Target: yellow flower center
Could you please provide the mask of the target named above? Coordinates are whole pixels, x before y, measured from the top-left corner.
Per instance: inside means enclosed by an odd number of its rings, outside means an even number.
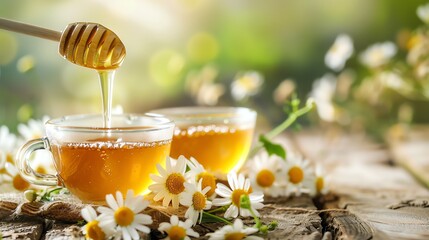
[[[166,187],[169,192],[176,195],[182,193],[185,189],[184,185],[185,179],[182,174],[177,173],[173,173],[169,175],[166,181]]]
[[[14,164],[14,159],[12,155],[13,154],[8,153],[6,156],[6,161],[10,163]]]
[[[242,189],[237,189],[232,192],[232,202],[235,206],[240,207],[240,199],[242,195],[246,195],[249,193]]]
[[[208,197],[213,195],[215,193],[216,185],[216,179],[213,174],[206,172],[202,172],[204,173],[200,173],[197,177],[197,183],[201,178],[202,180],[202,189],[203,189],[208,186],[210,187],[210,189],[206,194]]]
[[[246,237],[247,236],[243,233],[239,232],[232,232],[234,233],[229,233],[225,235],[225,240],[240,240]]]
[[[420,35],[416,35],[408,39],[407,44],[406,46],[409,51],[411,49],[418,44],[420,44],[423,40],[421,36]]]
[[[274,175],[270,170],[264,169],[257,174],[256,181],[259,186],[264,187],[271,187],[275,180],[275,176]]]
[[[192,201],[193,203],[194,209],[198,211],[203,210],[206,205],[206,196],[200,192],[195,192],[193,195]]]
[[[35,171],[38,173],[42,174],[46,174],[47,172],[46,168],[42,166],[38,166]]]
[[[19,191],[23,191],[29,188],[30,184],[18,174],[17,175],[13,177],[13,186],[15,189]]]
[[[97,240],[101,240],[105,239],[105,234],[99,226],[98,223],[100,223],[96,220],[95,220],[88,223],[87,222],[86,229],[86,238],[89,239]]]
[[[180,240],[185,238],[186,237],[186,233],[185,229],[179,226],[172,226],[168,232],[168,235],[171,240]]]
[[[324,178],[322,177],[317,177],[315,182],[316,186],[316,189],[319,194],[324,187]]]
[[[115,211],[114,216],[116,223],[121,226],[130,226],[134,219],[134,212],[130,209],[129,208],[124,206],[125,207],[120,207]]]
[[[304,178],[304,174],[303,170],[299,167],[297,166],[291,167],[288,173],[289,177],[289,181],[294,184],[298,184],[298,183],[302,182],[303,178]]]

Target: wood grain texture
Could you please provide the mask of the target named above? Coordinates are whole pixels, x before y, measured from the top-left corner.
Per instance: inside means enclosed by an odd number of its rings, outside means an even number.
[[[386,138],[389,145],[389,149],[391,153],[393,161],[399,165],[403,166],[406,169],[412,174],[421,182],[429,188],[429,147],[429,125],[406,126],[402,125],[398,125],[391,128]]]
[[[338,239],[360,239],[364,240],[371,239],[373,235],[371,227],[363,221],[362,221],[353,214],[345,212],[341,213],[337,212],[327,212],[324,217],[326,224],[325,226],[327,231],[329,231]]]
[[[324,221],[325,226],[331,226],[326,229],[332,229],[334,238],[339,239],[429,239],[429,191],[406,171],[392,162],[390,158],[391,154],[390,149],[383,145],[375,143],[363,135],[350,135],[334,130],[334,133],[326,131],[314,131],[304,132],[294,136],[297,148],[307,157],[314,162],[318,162],[326,166],[330,176],[330,188],[336,197],[330,202],[323,203],[323,207],[327,209],[333,209],[333,213],[328,213]],[[349,212],[339,214],[334,209],[343,209]]]
[[[42,237],[44,230],[44,220],[37,218],[29,218],[24,216],[22,217],[16,218],[6,222],[4,221],[0,221],[0,232],[3,240],[10,239],[39,239]]]

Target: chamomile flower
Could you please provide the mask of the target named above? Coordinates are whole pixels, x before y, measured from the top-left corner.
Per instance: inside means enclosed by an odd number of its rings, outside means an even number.
[[[296,85],[294,80],[292,79],[285,79],[280,83],[274,91],[273,96],[274,101],[278,104],[280,105],[284,104],[289,97],[293,94],[296,88]]]
[[[33,155],[31,161],[31,166],[35,171],[36,172],[42,174],[55,174],[55,168],[53,162],[54,162],[50,151],[46,150],[37,150]]]
[[[22,124],[22,123],[18,125],[18,131],[24,139],[24,141],[28,141],[34,139],[44,137],[46,134],[45,123],[50,119],[48,116],[44,116],[41,120],[30,119],[27,124]],[[46,150],[40,150],[33,153],[31,158],[31,162],[30,164],[33,169],[38,173],[44,174],[49,173],[55,173],[55,169],[53,164],[52,157],[50,152]]]
[[[3,168],[5,163],[8,162],[12,163],[14,162],[13,157],[15,153],[15,151],[17,147],[17,138],[14,134],[10,133],[10,132],[7,126],[1,126],[0,129],[0,168]]]
[[[250,96],[256,95],[260,90],[263,84],[264,80],[263,76],[260,73],[253,71],[249,72],[246,72],[237,76],[235,80],[232,82],[231,87],[231,93],[234,99],[238,101],[245,99]]]
[[[313,180],[309,187],[311,197],[312,196],[314,196],[326,194],[329,190],[327,186],[327,178],[324,173],[324,172],[320,166],[317,166],[316,169],[314,178],[311,180]]]
[[[97,208],[97,211],[101,213],[99,217],[99,226],[102,228],[109,226],[114,225],[116,231],[120,232],[124,240],[139,239],[139,235],[137,231],[149,233],[151,229],[144,225],[153,223],[151,216],[141,213],[149,204],[149,202],[143,199],[143,195],[135,196],[133,190],[128,190],[124,201],[122,193],[118,191],[116,193],[116,201],[112,194],[106,195],[106,200],[108,207],[101,206]]]
[[[280,173],[281,167],[280,163],[281,159],[275,156],[268,156],[268,154],[259,154],[254,157],[248,164],[249,171],[248,176],[250,177],[252,186],[254,190],[262,191],[266,194],[275,197],[280,196],[284,193],[284,189],[285,183],[282,183]]]
[[[336,91],[337,81],[337,77],[331,74],[326,74],[322,77],[314,81],[310,95],[314,100],[317,106],[317,112],[320,118],[325,121],[330,122],[334,122],[336,115],[336,109],[333,100]]]
[[[339,71],[343,69],[346,62],[351,56],[352,55],[354,50],[353,43],[352,39],[348,35],[344,34],[340,34],[336,39],[334,43],[330,48],[326,54],[325,57],[325,63],[328,67],[332,69],[332,70]]]
[[[198,105],[207,105],[211,106],[216,105],[219,99],[225,92],[225,86],[220,83],[216,83],[215,81],[218,75],[218,69],[212,65],[208,65],[197,71],[191,71],[186,78],[186,90],[194,99]]]
[[[6,181],[11,177],[7,176],[7,172],[5,166],[6,162],[13,164],[14,164],[14,157],[17,146],[17,138],[14,134],[10,133],[8,127],[6,126],[1,126],[0,129],[0,184]]]
[[[155,183],[149,186],[149,190],[150,190],[156,194],[153,199],[156,201],[163,200],[162,205],[168,207],[171,201],[174,208],[179,208],[179,195],[184,192],[185,188],[184,184],[186,180],[185,177],[186,163],[187,159],[182,156],[178,156],[180,157],[176,160],[169,158],[166,159],[166,169],[162,168],[161,165],[157,164],[157,168],[160,176],[151,173],[150,177]]]
[[[189,236],[194,237],[199,237],[199,234],[192,229],[191,227],[193,223],[192,220],[188,219],[184,222],[180,221],[178,217],[174,215],[170,217],[170,223],[164,222],[160,223],[158,230],[166,233],[169,235],[164,239],[171,240],[190,240]]]
[[[22,123],[18,125],[18,131],[20,134],[26,141],[38,138],[40,138],[46,135],[45,125],[44,124],[50,119],[48,116],[44,116],[39,120],[31,119],[25,124]]]
[[[209,185],[202,190],[202,183],[203,179],[200,179],[198,184],[185,182],[185,191],[181,194],[180,199],[180,204],[189,207],[185,214],[185,218],[192,220],[195,226],[199,221],[200,224],[203,214],[203,210],[207,210],[211,208],[212,204],[207,198],[206,195],[210,189]]]
[[[217,186],[216,193],[223,198],[217,198],[212,201],[213,205],[218,206],[225,206],[230,205],[226,211],[224,215],[225,218],[235,218],[239,215],[246,217],[251,216],[249,209],[242,208],[240,204],[240,200],[242,195],[246,195],[249,197],[251,210],[258,216],[260,216],[256,209],[260,209],[264,207],[263,203],[264,194],[259,192],[250,192],[250,180],[242,174],[236,175],[238,174],[234,172],[230,172],[227,176],[229,187],[228,187],[221,183],[218,183]]]
[[[371,68],[376,68],[387,63],[396,53],[397,49],[394,43],[390,42],[385,42],[383,43],[379,43],[372,45],[365,50],[360,56],[360,61],[365,65]]]
[[[190,169],[186,174],[187,179],[192,182],[198,182],[202,179],[202,189],[205,189],[206,187],[210,187],[209,191],[206,194],[207,197],[211,198],[215,196],[216,182],[216,177],[211,173],[205,170],[204,168],[195,158],[191,157],[187,162],[187,165]]]
[[[233,224],[234,225],[228,225],[224,226],[218,230],[213,233],[209,233],[205,236],[209,236],[209,240],[233,240],[237,239],[250,240],[263,240],[263,238],[256,236],[248,236],[257,232],[258,232],[258,229],[253,227],[246,227],[243,223],[241,219],[236,219]]]
[[[19,173],[17,167],[16,169],[15,165],[8,162],[5,164],[5,168],[8,174],[7,175],[3,175],[4,180],[11,182],[14,189],[18,191],[22,191],[22,192],[26,190],[30,187],[30,183],[25,180]]]
[[[417,15],[424,23],[429,24],[429,4],[424,4],[426,5],[422,5],[417,8]]]
[[[100,221],[94,208],[90,206],[85,206],[81,211],[81,215],[87,223],[87,224],[82,227],[82,231],[85,235],[86,239],[101,240],[103,240],[112,235],[114,232],[113,230],[115,226],[113,223],[109,224],[104,224],[103,229],[100,225]]]
[[[288,182],[286,189],[286,195],[290,195],[293,193],[298,196],[302,193],[303,188],[308,189],[311,181],[313,174],[309,165],[309,162],[305,160],[300,157],[290,157],[286,162],[283,167],[284,171],[283,175],[285,175]]]

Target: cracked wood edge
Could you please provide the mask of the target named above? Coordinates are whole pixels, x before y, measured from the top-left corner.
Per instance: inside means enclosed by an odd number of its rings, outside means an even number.
[[[20,217],[7,222],[0,221],[0,231],[1,235],[0,239],[39,239],[42,237],[44,229],[44,221],[41,219],[24,217]]]

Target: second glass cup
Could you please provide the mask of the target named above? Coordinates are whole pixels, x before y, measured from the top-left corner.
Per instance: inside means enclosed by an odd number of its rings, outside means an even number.
[[[177,159],[181,154],[188,158],[193,157],[207,170],[216,174],[226,174],[231,171],[238,171],[244,163],[251,146],[253,137],[256,118],[256,112],[247,108],[233,107],[178,107],[176,108],[165,108],[152,111],[154,113],[160,114],[174,121],[176,125],[172,142],[170,156]]]

